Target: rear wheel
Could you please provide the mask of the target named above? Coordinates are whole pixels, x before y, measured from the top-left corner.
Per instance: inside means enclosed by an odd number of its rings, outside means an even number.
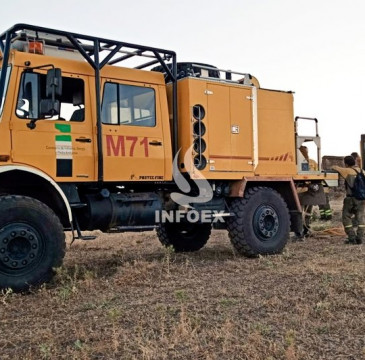
[[[0,199],[0,288],[11,288],[15,291],[21,291],[26,290],[31,286],[38,285],[49,280],[53,274],[53,268],[61,265],[65,252],[65,238],[62,226],[58,218],[50,208],[37,200],[28,197],[20,196],[2,196]]]
[[[211,224],[198,224],[194,223],[194,224],[184,222],[182,223],[168,223],[160,224],[157,229],[157,234],[160,241],[165,247],[172,246],[176,252],[191,252],[196,251],[204,247],[208,240],[210,236],[211,232]]]
[[[232,201],[230,208],[233,215],[229,220],[227,226],[231,242],[237,251],[242,254],[248,256],[253,256],[280,253],[285,246],[289,237],[290,227],[290,218],[288,209],[286,203],[278,192],[270,188],[264,187],[255,187],[247,190],[243,198],[237,198]]]

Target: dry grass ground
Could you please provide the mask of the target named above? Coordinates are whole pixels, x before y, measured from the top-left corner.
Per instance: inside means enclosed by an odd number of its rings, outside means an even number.
[[[282,255],[249,259],[234,255],[225,231],[216,231],[205,248],[194,254],[176,254],[160,246],[154,233],[101,235],[96,241],[75,243],[67,253],[64,264],[52,283],[25,295],[3,292],[0,298],[0,359],[200,359],[204,360],[225,359],[365,359],[365,245],[357,246],[343,245],[344,238],[336,210],[336,222],[322,224],[318,222],[313,225],[316,231],[312,237],[303,242],[290,242]]]

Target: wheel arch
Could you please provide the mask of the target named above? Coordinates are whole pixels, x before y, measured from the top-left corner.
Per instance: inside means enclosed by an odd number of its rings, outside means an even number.
[[[290,211],[302,211],[299,199],[295,186],[294,182],[292,178],[274,178],[269,179],[262,177],[253,177],[251,178],[245,178],[239,181],[232,182],[230,185],[230,197],[243,197],[245,193],[249,188],[256,187],[268,187],[273,189],[277,191],[283,198],[287,204]]]
[[[59,218],[64,227],[70,227],[72,224],[72,212],[66,196],[58,184],[53,179],[43,172],[39,170],[25,166],[10,165],[0,167],[0,194],[22,195],[34,198],[42,202],[52,209]]]
[[[277,178],[253,177],[245,178],[241,180],[230,183],[230,197],[243,197],[247,190],[253,187],[268,187],[273,189],[279,193],[286,203],[290,214],[291,226],[291,231],[298,232],[302,230],[303,223],[302,222],[302,208],[296,188],[295,184],[292,178],[287,177]]]

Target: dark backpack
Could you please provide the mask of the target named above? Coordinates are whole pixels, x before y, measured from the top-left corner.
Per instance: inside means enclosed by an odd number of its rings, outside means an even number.
[[[350,187],[352,191],[352,196],[356,198],[358,200],[365,200],[365,176],[362,170],[359,172],[355,169],[354,169],[356,172],[357,173],[355,178],[354,183],[352,187]]]

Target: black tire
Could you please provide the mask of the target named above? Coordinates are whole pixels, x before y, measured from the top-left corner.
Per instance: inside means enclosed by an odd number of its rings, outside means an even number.
[[[21,291],[28,290],[30,286],[35,286],[50,280],[53,275],[53,268],[61,266],[65,252],[65,237],[62,226],[59,219],[51,209],[39,201],[32,198],[21,196],[0,196],[0,288],[10,288],[16,291]]]
[[[236,198],[231,203],[230,210],[234,215],[228,220],[227,227],[231,242],[237,252],[246,256],[251,257],[262,255],[274,254],[282,252],[289,238],[290,226],[290,218],[288,209],[286,203],[278,192],[268,187],[255,187],[247,190],[243,198]]]
[[[212,227],[210,223],[199,224],[195,223],[194,224],[183,222],[181,223],[168,223],[160,224],[157,229],[157,234],[160,242],[166,247],[172,246],[175,252],[193,252],[198,250],[204,247],[208,240],[210,236]]]

